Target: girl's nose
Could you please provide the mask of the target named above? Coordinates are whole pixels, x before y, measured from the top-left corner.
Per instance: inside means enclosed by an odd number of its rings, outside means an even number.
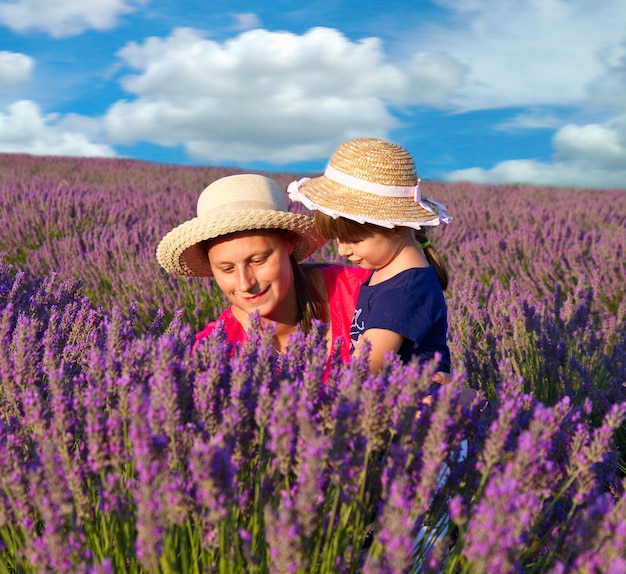
[[[343,257],[348,257],[351,253],[351,249],[349,248],[349,244],[346,243],[339,240],[337,240],[338,254]]]

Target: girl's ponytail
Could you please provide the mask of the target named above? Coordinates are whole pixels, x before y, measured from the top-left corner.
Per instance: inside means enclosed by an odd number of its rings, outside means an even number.
[[[441,287],[444,292],[447,288],[449,283],[449,275],[445,263],[442,258],[432,245],[430,241],[427,237],[424,229],[423,228],[416,231],[415,235],[417,240],[422,248],[428,261],[436,270]]]

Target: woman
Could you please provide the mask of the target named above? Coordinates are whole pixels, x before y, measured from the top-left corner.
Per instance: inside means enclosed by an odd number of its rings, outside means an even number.
[[[241,343],[246,340],[250,313],[259,313],[262,323],[274,327],[274,349],[281,354],[285,351],[289,337],[299,325],[307,333],[314,318],[328,324],[327,338],[329,354],[334,344],[340,341],[343,360],[349,359],[349,329],[359,288],[370,273],[366,270],[338,265],[306,266],[298,264],[326,242],[317,232],[312,217],[289,212],[284,191],[278,183],[264,176],[253,174],[241,174],[222,178],[209,185],[199,197],[196,217],[174,228],[161,241],[157,249],[157,260],[166,271],[183,276],[212,276],[231,304],[216,321],[211,322],[197,334],[194,348],[215,329],[217,321],[223,321],[229,343]]]

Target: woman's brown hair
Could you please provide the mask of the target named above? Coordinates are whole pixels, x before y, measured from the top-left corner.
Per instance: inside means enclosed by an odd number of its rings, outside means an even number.
[[[311,329],[313,319],[328,323],[329,319],[326,309],[325,303],[317,288],[305,274],[299,263],[296,260],[292,254],[290,258],[292,266],[294,279],[294,284],[297,300],[298,322],[303,332],[308,333]]]

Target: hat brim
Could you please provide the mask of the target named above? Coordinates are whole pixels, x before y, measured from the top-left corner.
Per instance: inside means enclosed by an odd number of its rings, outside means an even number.
[[[422,198],[417,202],[411,197],[396,197],[382,196],[358,190],[336,182],[323,175],[319,177],[292,183],[289,187],[289,195],[292,200],[302,202],[309,210],[318,210],[333,217],[343,217],[361,223],[370,223],[385,227],[401,226],[417,228],[438,225],[442,222],[449,222],[452,218],[446,214],[446,206],[427,198]]]
[[[226,211],[217,216],[196,217],[179,225],[163,237],[156,250],[156,256],[159,263],[167,272],[183,276],[211,277],[212,273],[207,254],[201,245],[203,241],[242,231],[280,229],[294,232],[297,236],[293,254],[297,261],[302,261],[327,242],[315,229],[313,218],[290,212],[263,210]]]

